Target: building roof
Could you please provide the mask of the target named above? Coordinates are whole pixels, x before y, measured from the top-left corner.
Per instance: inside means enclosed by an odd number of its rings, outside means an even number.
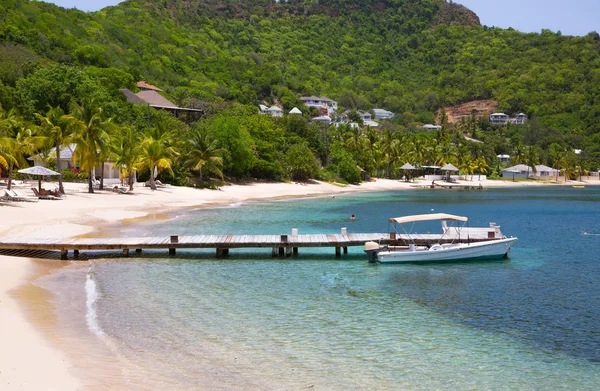
[[[536,165],[536,170],[539,172],[555,172],[559,170],[543,165]]]
[[[483,143],[485,142],[476,139],[465,136],[463,137],[468,141],[478,143]]]
[[[60,147],[60,159],[63,160],[71,160],[73,156],[74,151],[77,145],[73,143],[68,145]],[[48,153],[45,157],[51,157],[55,158],[56,156],[56,148],[51,148],[48,152]],[[28,159],[29,160],[35,160],[36,158],[40,158],[44,155],[39,154],[35,155]]]
[[[138,81],[140,82],[137,82],[136,86],[141,89],[144,90],[163,91],[161,89],[153,85],[147,83],[143,81]]]
[[[336,102],[331,99],[326,97],[321,97],[311,96],[309,97],[302,97],[299,99],[303,101],[312,100],[317,100],[329,102]]]
[[[510,167],[509,167],[502,169],[502,171],[513,172],[519,172],[526,171],[530,170],[531,172],[531,167],[528,166],[523,164],[517,164],[517,165]]]
[[[331,117],[327,116],[318,116],[320,117],[316,117],[312,118],[312,121],[329,122],[327,123],[331,122]]]
[[[261,104],[259,104],[259,107],[261,111],[268,111],[269,107],[265,105]]]
[[[501,159],[503,159],[501,158],[508,159],[510,158],[510,155],[504,154],[500,154],[496,156]]]
[[[284,111],[280,108],[274,105],[267,109],[269,110],[268,111],[274,112],[273,111],[279,112],[283,112]]]
[[[379,126],[379,123],[375,121],[365,120],[367,121],[363,121],[363,125],[372,127],[376,127]]]
[[[294,108],[290,110],[289,114],[302,114],[302,112],[296,107],[294,107]]]
[[[118,90],[123,93],[125,95],[128,102],[138,104],[147,104],[144,100],[139,97],[128,89],[124,88]]]
[[[146,103],[152,106],[171,108],[177,108],[177,105],[171,102],[162,96],[158,92],[151,90],[147,90],[145,91],[141,91],[134,95],[140,98]]]
[[[371,110],[376,114],[374,115],[394,115],[394,113],[390,111],[388,111],[384,109],[375,108]]]
[[[503,113],[494,113],[489,116],[507,116],[507,117],[509,116]]]

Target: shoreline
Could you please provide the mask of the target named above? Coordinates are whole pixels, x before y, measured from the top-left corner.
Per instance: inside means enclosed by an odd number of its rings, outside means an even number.
[[[133,195],[118,194],[107,190],[93,194],[85,193],[85,184],[66,183],[67,199],[60,201],[42,201],[35,203],[1,203],[0,208],[5,222],[0,229],[0,234],[14,236],[58,237],[99,236],[103,229],[110,229],[118,224],[131,224],[153,218],[166,219],[169,214],[189,208],[226,207],[236,203],[327,196],[360,192],[420,190],[413,185],[425,186],[428,182],[422,181],[413,183],[379,179],[358,186],[352,185],[341,186],[319,182],[306,184],[290,183],[256,183],[228,185],[219,190],[204,190],[171,186],[152,191],[148,188],[136,187]],[[68,351],[75,348],[73,344],[56,342],[57,313],[51,302],[51,293],[35,285],[34,280],[73,264],[73,262],[30,259],[0,255],[0,318],[0,388],[8,390],[60,389],[65,390],[84,388],[89,390],[84,373],[74,365],[74,358],[82,355]],[[562,182],[482,181],[484,188],[513,188],[539,186],[560,187],[600,185],[600,181],[591,179],[586,182]],[[479,181],[462,181],[458,184],[473,186]],[[38,316],[33,310],[42,308],[42,303],[45,310],[44,314]]]

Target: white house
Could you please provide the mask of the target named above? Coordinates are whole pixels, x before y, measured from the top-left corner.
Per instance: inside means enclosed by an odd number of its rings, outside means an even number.
[[[510,178],[527,178],[529,174],[529,178],[546,178],[556,176],[560,171],[543,165],[535,165],[536,171],[534,174],[533,168],[523,164],[519,164],[514,166],[506,168],[502,170],[502,176]]]
[[[504,125],[508,123],[509,121],[509,116],[503,113],[494,113],[490,115],[490,123],[496,125]]]
[[[282,109],[278,107],[273,105],[267,111],[274,117],[282,117],[283,115],[283,111]]]
[[[443,127],[439,125],[427,124],[426,124],[422,127],[426,130],[441,130],[442,128]]]
[[[317,123],[323,123],[328,125],[331,124],[332,121],[331,117],[327,116],[318,116],[320,117],[315,117],[310,121]]]
[[[73,160],[73,153],[77,144],[70,144],[61,148],[60,149],[60,167],[57,167],[57,171],[61,171],[65,169],[72,168],[76,167],[76,166]],[[51,148],[46,157],[40,154],[32,156],[27,160],[33,160],[35,166],[44,166],[44,160],[47,158],[56,159],[56,148]]]
[[[527,115],[523,113],[519,113],[516,117],[511,119],[511,122],[518,125],[525,124],[528,119],[528,117]]]
[[[372,110],[374,113],[374,119],[377,120],[391,119],[394,117],[394,113],[391,112],[383,109],[376,108]]]
[[[56,170],[60,172],[66,169],[77,169],[79,168],[73,158],[74,152],[76,148],[76,144],[70,144],[60,149],[60,167]],[[115,166],[112,162],[104,162],[104,175],[105,183],[117,183],[120,178],[120,173],[119,168]],[[35,166],[45,166],[44,161],[44,156],[38,154],[27,159],[29,160],[33,160]],[[95,176],[99,176],[102,170],[102,166],[99,164],[95,167],[93,175]],[[56,149],[52,148],[48,153],[47,157],[54,159],[56,158]]]
[[[505,163],[510,161],[510,156],[506,154],[501,154],[497,155],[497,157],[501,162]]]
[[[301,97],[300,99],[304,104],[305,106],[310,107],[315,107],[321,109],[326,116],[337,110],[338,106],[337,107],[337,102],[330,99],[326,97],[321,97],[311,96],[309,97]]]
[[[375,121],[369,120],[363,120],[363,125],[365,126],[374,127],[378,127],[379,125],[380,124]]]
[[[517,125],[521,125],[526,123],[528,119],[527,115],[523,113],[519,113],[519,114],[512,118],[507,115],[503,113],[495,113],[490,115],[489,119],[491,124],[496,125],[505,125],[509,123]]]
[[[359,111],[357,112],[363,122],[370,121],[372,121],[372,117],[370,113],[368,112]]]

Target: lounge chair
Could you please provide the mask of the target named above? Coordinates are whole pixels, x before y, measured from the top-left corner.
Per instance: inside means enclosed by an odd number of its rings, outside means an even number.
[[[39,199],[54,200],[59,200],[63,199],[61,197],[50,194],[42,194],[35,188],[31,188],[33,192]]]
[[[8,199],[12,201],[23,202],[35,202],[39,201],[37,197],[29,196],[24,196],[17,193],[13,190],[9,190],[5,189],[5,194],[7,198]]]
[[[121,194],[133,194],[133,190],[129,190],[129,188],[123,187],[114,186],[113,191],[113,192],[117,192]]]
[[[164,184],[159,180],[157,178],[155,181],[155,186],[158,188],[164,188],[167,186]],[[150,187],[151,185],[149,180],[145,182],[145,187]]]

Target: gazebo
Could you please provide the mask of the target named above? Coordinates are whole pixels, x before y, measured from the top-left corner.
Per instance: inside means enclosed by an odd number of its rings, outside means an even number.
[[[408,171],[411,171],[416,170],[416,167],[415,167],[409,163],[407,163],[400,167],[400,169],[405,171],[405,173],[406,181],[410,180],[409,179]]]
[[[448,164],[447,164],[441,168],[442,171],[446,171],[447,175],[447,181],[450,181],[450,172],[455,172],[460,170],[450,163]]]

